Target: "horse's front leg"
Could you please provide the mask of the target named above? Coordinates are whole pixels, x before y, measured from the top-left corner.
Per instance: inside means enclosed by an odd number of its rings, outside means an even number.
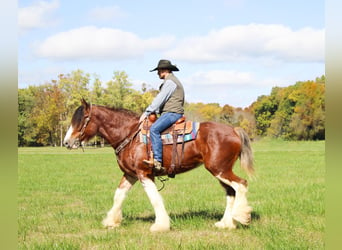
[[[169,231],[170,229],[170,219],[167,213],[164,205],[163,200],[153,180],[145,176],[146,177],[139,178],[142,184],[144,189],[147,194],[152,205],[154,209],[155,215],[155,223],[150,227],[150,231],[153,232],[160,232]]]
[[[103,221],[102,223],[105,227],[110,228],[112,228],[120,226],[122,219],[122,204],[128,192],[135,183],[136,183],[137,179],[136,177],[132,177],[127,175],[124,175],[121,180],[119,185],[115,192],[114,197],[114,203],[112,208],[108,211],[107,216]]]

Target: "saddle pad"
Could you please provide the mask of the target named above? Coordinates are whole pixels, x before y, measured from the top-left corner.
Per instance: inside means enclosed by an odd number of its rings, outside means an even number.
[[[193,130],[193,126],[194,122],[190,121],[186,121],[185,123],[175,124],[170,127],[161,133],[162,134],[172,134],[174,130],[178,133],[184,134],[188,134],[192,132]],[[144,124],[143,125],[141,128],[141,133],[145,135],[147,135],[149,134],[149,130],[151,126],[153,123],[148,122]],[[185,125],[185,133],[184,130],[184,126]]]
[[[200,123],[196,122],[188,121],[187,123],[192,123],[189,126],[191,129],[187,129],[183,137],[184,125],[185,124],[179,124],[179,128],[182,127],[182,129],[176,129],[179,133],[177,137],[177,143],[182,143],[184,138],[184,142],[190,141],[196,139]],[[172,132],[173,131],[168,129],[167,132],[162,132],[161,137],[163,144],[167,145],[169,144],[173,144],[173,136],[171,132]],[[150,142],[149,136],[150,138],[149,130],[147,131],[142,129],[140,133],[139,134],[140,138],[140,142],[142,142],[145,144],[147,144],[149,140]],[[186,125],[188,128],[188,124]]]

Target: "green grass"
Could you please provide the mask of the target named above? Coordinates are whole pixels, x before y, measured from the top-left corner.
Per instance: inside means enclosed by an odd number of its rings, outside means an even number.
[[[101,222],[112,205],[113,193],[122,175],[116,164],[114,153],[111,148],[70,151],[62,148],[18,148],[18,249],[209,249],[324,249],[325,216],[324,205],[325,183],[325,161],[324,142],[287,142],[275,140],[262,140],[252,144],[255,155],[257,178],[249,181],[248,200],[253,209],[251,226],[240,226],[235,230],[221,230],[214,227],[214,223],[222,217],[225,205],[225,198],[223,190],[215,179],[202,167],[181,175],[166,182],[166,186],[161,192],[167,209],[170,215],[172,228],[170,232],[162,233],[150,233],[149,228],[154,220],[153,210],[141,185],[137,183],[128,195],[123,208],[124,220],[120,228],[109,230],[103,228]],[[237,163],[234,171],[242,177],[246,177]]]

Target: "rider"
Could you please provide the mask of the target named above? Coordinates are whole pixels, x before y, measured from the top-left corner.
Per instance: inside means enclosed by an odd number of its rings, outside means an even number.
[[[144,160],[144,163],[155,166],[154,167],[158,172],[163,170],[162,162],[163,156],[162,158],[163,149],[162,147],[161,132],[168,128],[184,115],[184,90],[182,84],[172,72],[180,70],[168,60],[160,60],[157,67],[149,72],[152,72],[157,70],[159,78],[164,80],[159,88],[159,93],[145,111],[140,118],[140,122],[146,119],[150,114],[154,113],[161,114],[161,115],[151,127],[150,130],[150,136],[152,144],[152,148],[154,159],[148,160]]]

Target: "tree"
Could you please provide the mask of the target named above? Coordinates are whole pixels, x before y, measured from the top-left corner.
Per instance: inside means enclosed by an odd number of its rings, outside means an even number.
[[[209,104],[205,104],[199,111],[199,112],[201,115],[203,120],[206,121],[219,121],[220,117],[221,111],[222,110],[219,104],[215,103],[211,103]]]
[[[64,107],[63,111],[61,115],[61,119],[60,123],[62,127],[61,126],[61,131],[67,131],[72,115],[78,106],[80,106],[80,102],[82,98],[86,98],[91,95],[89,89],[90,75],[85,73],[81,70],[77,70],[65,75],[63,74],[59,74],[57,83],[58,87],[61,91],[65,98],[63,103]]]
[[[255,116],[257,129],[259,135],[283,138],[289,140],[302,140],[325,139],[325,102],[324,98],[325,90],[325,77],[323,76],[320,78],[316,78],[317,82],[312,81],[298,82],[294,85],[282,88],[277,87],[273,88],[270,96],[262,96],[252,105]]]
[[[264,136],[267,134],[267,130],[270,126],[275,113],[278,107],[278,105],[274,97],[274,95],[268,96],[265,95],[258,97],[257,102],[253,103],[253,111],[255,116],[257,133],[259,135]],[[273,93],[276,92],[276,89],[273,89]]]
[[[35,126],[33,126],[31,119],[32,110],[35,105],[35,93],[38,87],[30,86],[28,88],[18,89],[18,146],[29,146],[35,144],[35,135],[34,131]]]
[[[325,139],[325,103],[324,99],[325,89],[325,84],[307,81],[308,82],[298,83],[298,92],[301,94],[297,94],[296,104],[293,115],[291,119],[290,126],[292,129],[292,135],[294,139],[312,140],[321,139],[319,140]]]
[[[105,91],[105,96],[104,100],[105,104],[109,106],[113,106],[119,108],[123,108],[125,104],[125,98],[133,92],[131,88],[132,84],[128,81],[128,75],[123,71],[115,71],[114,74],[113,79],[108,82],[107,83],[107,87]]]
[[[286,139],[290,139],[291,133],[289,125],[296,101],[295,102],[295,98],[291,98],[291,94],[295,88],[294,86],[290,86],[285,88],[278,88],[273,94],[277,104],[277,109],[274,114],[271,120],[269,128],[267,130],[267,135],[273,137],[280,137]]]
[[[234,107],[231,106],[227,104],[223,106],[221,113],[220,120],[224,123],[229,124],[233,124],[234,122]]]
[[[82,98],[86,98],[92,103],[129,109],[141,114],[152,101],[159,91],[149,87],[143,82],[141,90],[134,90],[128,79],[128,75],[123,71],[115,71],[112,79],[104,87],[99,77],[95,75],[91,90],[89,86],[90,76],[79,69],[68,74],[60,74],[57,79],[43,85],[33,86],[18,90],[18,146],[62,145],[62,140],[70,122],[72,114],[79,105]],[[217,121],[235,126],[239,126],[246,130],[250,137],[263,136],[278,137],[290,140],[325,140],[325,77],[324,75],[313,81],[297,82],[296,84],[286,87],[274,87],[269,95],[259,96],[255,102],[247,108],[235,108],[227,104],[222,107],[216,103],[185,103],[185,114],[187,119],[199,122],[206,121]]]
[[[90,75],[85,73],[81,70],[77,70],[65,75],[63,74],[59,74],[58,86],[66,96],[65,106],[66,110],[66,118],[70,118],[74,111],[80,104],[80,100],[89,96],[89,89]]]
[[[95,81],[94,79],[93,87],[90,93],[90,98],[92,103],[99,104],[104,104],[104,88],[102,87],[102,83],[99,78],[100,77],[95,76]]]
[[[222,109],[219,104],[215,103],[208,104],[198,103],[185,103],[185,114],[187,118],[188,119],[196,121],[219,121],[221,116],[221,113]]]
[[[63,131],[61,127],[62,125],[61,123],[63,119],[62,115],[65,109],[64,103],[65,101],[65,97],[61,90],[57,85],[55,81],[51,84],[46,84],[39,86],[39,91],[36,92],[36,105],[33,107],[31,117],[33,124],[35,124],[37,131],[36,141],[43,145],[50,145],[55,146],[61,143]]]

